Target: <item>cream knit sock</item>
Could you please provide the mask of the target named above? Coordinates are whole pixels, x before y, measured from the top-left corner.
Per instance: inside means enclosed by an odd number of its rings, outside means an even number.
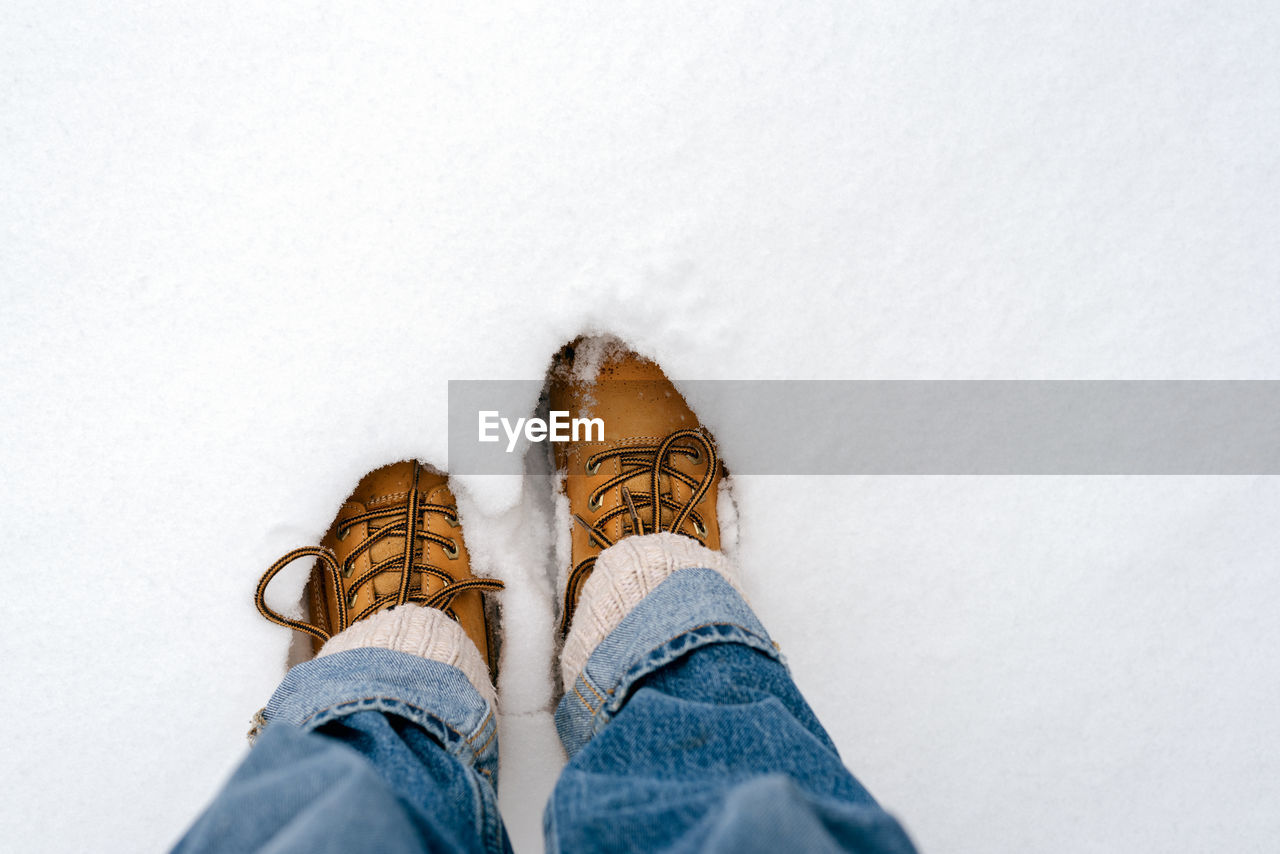
[[[729,562],[720,552],[710,550],[688,537],[668,532],[624,538],[602,552],[582,590],[561,655],[561,677],[566,691],[570,689],[591,654],[604,639],[643,598],[676,571],[689,568],[708,568],[720,573],[736,590],[741,591]]]
[[[358,648],[376,647],[415,655],[459,668],[495,712],[497,710],[495,690],[489,676],[488,668],[478,649],[459,624],[440,610],[409,603],[373,615],[355,623],[326,642],[316,657]]]

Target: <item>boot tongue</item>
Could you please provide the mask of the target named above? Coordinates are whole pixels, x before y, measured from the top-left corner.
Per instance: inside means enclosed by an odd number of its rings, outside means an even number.
[[[371,560],[375,564],[388,559],[402,557],[404,552],[404,536],[388,536],[377,541],[369,550]],[[401,565],[397,563],[376,575],[371,583],[376,597],[398,593],[400,584]],[[392,524],[394,520],[389,520],[385,523],[371,522],[369,528],[371,534],[388,524]]]
[[[402,556],[404,549],[404,536],[386,536],[376,541],[369,550],[371,560],[376,564],[391,558]],[[393,524],[395,520],[377,520],[369,523],[369,534],[373,534],[389,524]]]
[[[379,574],[373,578],[372,585],[375,595],[379,597],[398,593],[399,589],[399,572],[387,571]],[[416,588],[411,587],[411,592],[416,592]]]

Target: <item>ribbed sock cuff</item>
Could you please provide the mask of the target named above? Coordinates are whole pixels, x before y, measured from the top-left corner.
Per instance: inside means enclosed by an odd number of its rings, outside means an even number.
[[[415,655],[458,668],[496,712],[496,691],[490,679],[488,669],[479,650],[460,625],[440,610],[409,603],[373,615],[355,623],[326,642],[318,653],[318,657],[358,648],[375,647]]]
[[[733,587],[741,592],[730,563],[721,552],[710,550],[688,537],[668,532],[624,538],[601,553],[583,587],[561,655],[561,678],[566,691],[574,683],[591,654],[604,639],[643,598],[677,570],[692,568],[707,568],[719,572]]]

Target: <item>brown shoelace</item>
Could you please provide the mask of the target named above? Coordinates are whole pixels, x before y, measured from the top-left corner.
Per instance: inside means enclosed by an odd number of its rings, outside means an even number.
[[[602,451],[589,457],[585,464],[587,474],[595,474],[603,461],[619,457],[622,471],[592,491],[588,498],[588,509],[595,510],[602,508],[604,493],[620,485],[623,503],[606,511],[592,525],[577,513],[574,520],[586,530],[593,543],[603,550],[616,542],[603,532],[608,523],[625,514],[631,523],[622,536],[666,531],[684,535],[704,544],[708,532],[703,520],[692,508],[704,498],[714,479],[719,462],[715,446],[702,430],[686,429],[671,433],[656,445],[629,445]],[[567,634],[581,589],[597,560],[595,555],[583,559],[572,570],[567,581],[560,633]],[[701,463],[704,452],[707,459],[706,472],[700,480],[676,468],[670,463],[673,455],[685,456],[695,465]],[[693,491],[685,502],[677,502],[670,494],[661,492],[663,477],[685,484]],[[626,485],[627,481],[648,474],[648,494],[633,495]],[[641,516],[640,509],[651,509],[651,522],[647,527]],[[664,523],[664,507],[672,511],[671,521]],[[692,533],[682,530],[687,521],[692,528]],[[692,444],[677,444],[688,440]]]
[[[266,590],[273,578],[290,563],[304,557],[315,557],[322,564],[331,584],[337,608],[335,633],[383,608],[411,602],[442,610],[456,620],[451,604],[458,594],[471,590],[499,590],[505,586],[500,580],[486,578],[455,579],[441,568],[416,562],[419,552],[418,544],[423,541],[435,542],[452,558],[458,555],[458,544],[452,539],[426,530],[426,513],[442,514],[453,528],[458,526],[456,507],[420,501],[419,490],[410,489],[407,504],[360,513],[338,520],[338,539],[344,539],[353,525],[385,519],[396,520],[368,534],[340,564],[332,551],[322,547],[305,547],[292,550],[276,561],[263,575],[258,584],[255,599],[259,612],[270,621],[327,641],[332,635],[313,623],[288,618],[271,609],[265,602]],[[378,562],[351,582],[347,596],[343,594],[342,581],[352,576],[355,560],[379,541],[389,537],[404,538],[403,553]],[[375,601],[354,616],[349,615],[358,590],[380,573],[399,571],[398,592],[377,597]],[[444,587],[431,594],[411,589],[411,578],[415,571],[444,580]]]

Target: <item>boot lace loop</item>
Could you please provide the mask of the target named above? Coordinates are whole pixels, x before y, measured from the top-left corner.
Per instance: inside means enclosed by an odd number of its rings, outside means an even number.
[[[655,445],[631,445],[608,449],[592,455],[584,464],[588,473],[595,473],[604,460],[619,458],[621,471],[594,489],[588,497],[588,508],[602,508],[604,495],[619,486],[623,503],[605,511],[592,524],[577,513],[573,518],[586,532],[593,544],[603,550],[616,542],[605,533],[608,524],[620,516],[626,516],[632,525],[629,533],[640,535],[651,532],[666,531],[684,535],[704,543],[708,532],[703,519],[693,508],[703,500],[715,479],[719,462],[715,445],[701,429],[684,429],[672,433]],[[577,602],[580,589],[596,562],[596,556],[588,556],[572,569],[567,582],[561,627],[561,633],[567,633]],[[706,460],[706,471],[699,479],[673,466],[673,456],[682,456],[696,465]],[[669,482],[679,482],[690,490],[689,498],[678,502],[670,492],[661,491],[664,477]],[[640,476],[646,476],[648,490],[637,495],[631,492],[626,483]],[[640,511],[650,509],[650,524],[646,526]],[[687,521],[694,532],[683,530]]]
[[[458,525],[456,507],[421,501],[417,488],[409,490],[407,504],[388,508],[369,510],[341,518],[337,523],[337,538],[344,539],[355,525],[384,520],[394,520],[367,533],[340,564],[334,552],[325,547],[303,547],[288,552],[269,567],[259,581],[255,597],[256,608],[268,621],[314,636],[323,642],[352,624],[383,608],[411,602],[442,610],[456,620],[451,604],[457,595],[472,590],[496,591],[505,587],[500,580],[488,578],[472,578],[457,580],[445,570],[419,561],[422,546],[435,542],[451,560],[458,555],[458,544],[451,538],[426,530],[426,513],[443,515],[452,528]],[[283,616],[265,604],[265,594],[270,582],[288,565],[304,556],[316,558],[336,603],[335,631],[331,633],[316,624]],[[401,553],[377,562],[353,581],[344,593],[342,580],[351,578],[356,560],[380,541],[391,537],[404,539],[404,548]],[[358,591],[382,573],[399,571],[399,581],[396,592],[374,597],[374,601],[356,614],[351,614]],[[425,593],[425,582],[415,593],[410,585],[414,572],[439,579],[445,584],[433,593]]]

